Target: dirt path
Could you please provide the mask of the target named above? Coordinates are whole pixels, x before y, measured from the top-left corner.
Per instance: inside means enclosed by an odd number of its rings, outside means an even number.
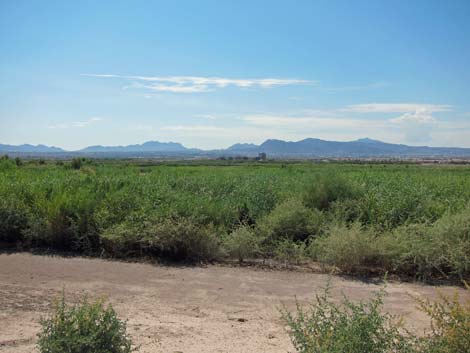
[[[121,317],[129,319],[128,328],[135,342],[142,346],[139,352],[182,352],[186,353],[235,352],[293,352],[292,347],[280,321],[277,308],[282,303],[292,307],[295,295],[301,301],[311,300],[313,293],[325,285],[328,276],[308,273],[259,270],[213,266],[205,268],[167,267],[106,261],[95,259],[50,257],[25,254],[4,255],[0,256],[0,352],[22,353],[35,351],[35,337],[39,328],[38,319],[49,310],[51,301],[64,289],[68,299],[72,301],[77,299],[83,292],[95,296],[107,296],[114,305]],[[435,288],[411,284],[391,283],[388,288],[390,295],[386,301],[386,310],[398,314],[405,315],[412,329],[420,330],[427,325],[426,318],[416,310],[408,294],[435,296]],[[341,290],[353,299],[367,298],[379,286],[333,277],[334,295],[339,298]],[[454,288],[444,287],[445,292]]]

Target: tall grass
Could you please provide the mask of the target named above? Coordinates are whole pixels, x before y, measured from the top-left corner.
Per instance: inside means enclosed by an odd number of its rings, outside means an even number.
[[[285,261],[292,253],[294,263],[309,257],[349,272],[361,271],[374,267],[387,271],[422,277],[445,277],[466,278],[469,274],[467,221],[470,196],[470,167],[429,167],[390,165],[318,164],[307,163],[225,164],[196,162],[187,164],[138,165],[133,162],[96,162],[80,160],[80,168],[76,169],[70,162],[40,164],[24,161],[20,165],[10,159],[1,159],[0,164],[0,243],[6,246],[38,247],[94,254],[105,253],[110,256],[153,256],[196,261],[232,256],[242,260],[252,257],[276,257]]]

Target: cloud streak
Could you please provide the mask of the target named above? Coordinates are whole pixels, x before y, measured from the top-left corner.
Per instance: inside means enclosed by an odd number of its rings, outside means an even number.
[[[359,113],[411,113],[419,111],[430,113],[448,111],[452,110],[452,106],[448,105],[430,104],[404,103],[370,103],[368,104],[362,104],[350,105],[343,109],[343,111]]]
[[[98,117],[93,117],[89,119],[84,121],[77,121],[70,123],[61,123],[53,125],[51,125],[47,128],[52,129],[58,129],[79,128],[84,128],[103,120],[102,118]]]
[[[241,88],[250,88],[254,87],[263,88],[269,88],[279,86],[310,84],[315,84],[314,81],[299,79],[262,78],[254,79],[245,79],[217,77],[189,76],[132,76],[108,74],[83,74],[80,76],[102,78],[106,79],[111,78],[128,80],[138,82],[138,87],[142,87],[154,91],[176,93],[198,93],[215,91],[216,89],[225,88],[231,86]]]
[[[357,104],[348,106],[341,111],[356,113],[393,113],[402,114],[389,120],[391,123],[404,126],[407,126],[413,130],[415,135],[419,135],[419,130],[426,126],[437,123],[437,121],[433,115],[433,113],[451,111],[453,107],[449,105],[435,104],[402,103],[401,103],[371,103],[367,104]],[[426,134],[423,130],[423,135],[427,135]]]

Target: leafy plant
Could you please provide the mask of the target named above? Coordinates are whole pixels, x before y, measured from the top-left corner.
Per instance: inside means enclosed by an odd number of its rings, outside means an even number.
[[[53,312],[50,317],[41,319],[41,331],[38,336],[38,341],[37,345],[40,353],[129,353],[133,351],[131,339],[127,333],[126,328],[126,323],[120,320],[111,305],[106,306],[102,300],[94,302],[89,302],[87,298],[84,298],[81,303],[71,306],[66,305],[64,295],[56,305]]]
[[[336,173],[331,173],[321,176],[310,185],[304,195],[304,202],[309,207],[321,210],[328,210],[334,202],[351,199],[357,199],[363,194],[363,190],[357,185],[350,180]]]
[[[414,352],[415,345],[413,338],[405,333],[397,318],[382,312],[383,300],[385,293],[384,289],[377,293],[369,301],[355,303],[344,297],[339,305],[331,300],[330,289],[328,285],[323,294],[317,294],[309,309],[305,309],[297,302],[296,313],[289,312],[286,308],[282,309],[282,318],[288,327],[288,331],[294,346],[299,353],[409,353]]]
[[[420,309],[430,317],[431,321],[431,333],[423,339],[424,352],[431,353],[461,353],[470,352],[470,298],[465,302],[462,301],[457,292],[452,297],[441,293],[440,292],[438,301],[432,302],[428,299],[425,300],[417,298]],[[470,287],[466,284],[467,291],[470,291]]]
[[[236,258],[241,262],[248,258],[253,257],[258,257],[261,251],[260,246],[261,240],[255,233],[251,227],[243,225],[245,226],[241,226],[231,233],[225,238],[224,245],[229,255],[230,256]]]

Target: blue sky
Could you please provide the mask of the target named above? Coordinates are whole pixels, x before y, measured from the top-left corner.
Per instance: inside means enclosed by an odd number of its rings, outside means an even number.
[[[94,144],[121,145],[154,140],[180,142],[189,147],[212,148],[226,147],[236,142],[261,142],[268,138],[298,140],[308,137],[347,141],[367,136],[389,142],[438,146],[470,146],[470,1],[399,1],[239,1],[44,1],[0,0],[0,144],[40,143],[74,149]]]

